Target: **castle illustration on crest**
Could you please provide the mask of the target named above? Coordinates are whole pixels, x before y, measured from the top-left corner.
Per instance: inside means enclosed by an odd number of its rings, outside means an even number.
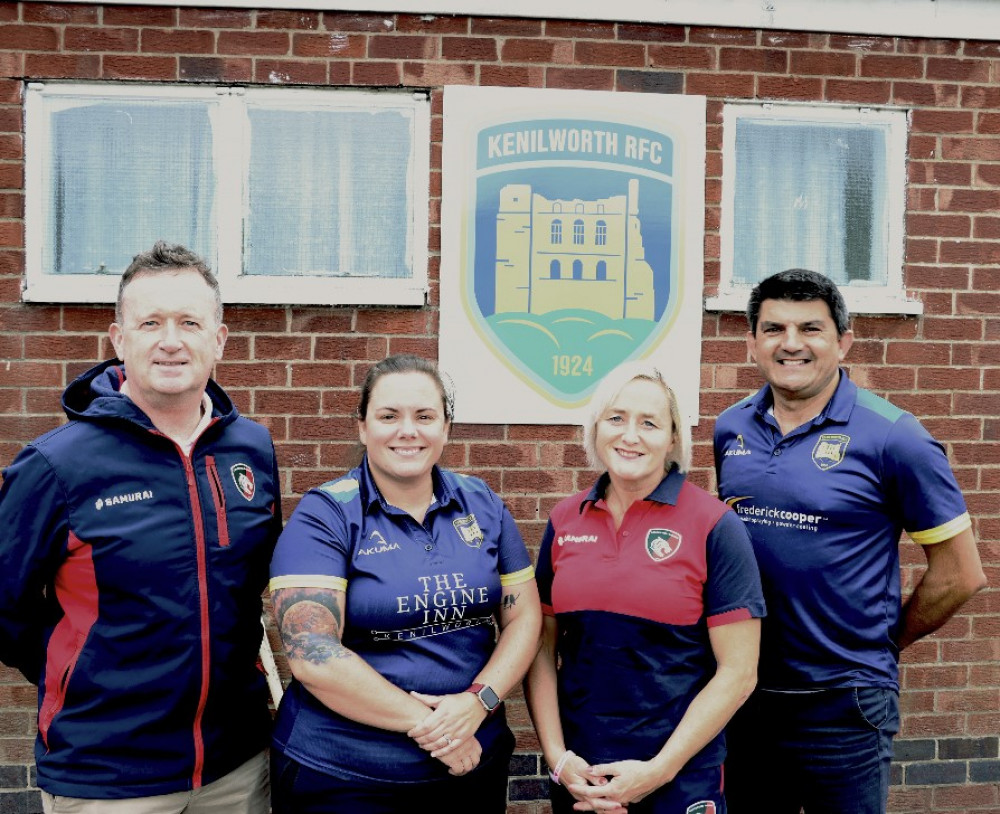
[[[495,313],[515,312],[537,314],[566,309],[584,309],[602,314],[611,319],[654,319],[654,293],[653,270],[645,258],[638,207],[638,178],[629,179],[626,194],[591,200],[551,200],[533,192],[530,184],[508,184],[501,189],[497,220],[495,283]]]

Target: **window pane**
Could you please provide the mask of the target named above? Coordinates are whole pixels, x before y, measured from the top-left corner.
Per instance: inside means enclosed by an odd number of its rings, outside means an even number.
[[[408,249],[410,228],[408,180],[412,142],[410,115],[400,111],[360,111],[350,110],[306,111],[250,106],[249,210],[244,231],[244,273],[252,275],[358,275],[393,278],[413,276]]]
[[[736,174],[734,220],[734,281],[749,285],[772,273],[794,266],[818,270],[843,285],[857,280],[885,286],[888,278],[887,235],[887,135],[884,127],[741,118],[736,123]]]
[[[44,185],[45,237],[42,252],[44,273],[60,274],[106,273],[120,274],[138,251],[148,248],[158,239],[182,244],[210,259],[215,257],[214,184],[211,132],[207,107],[202,103],[111,99],[53,110],[50,117],[51,131],[49,166]]]

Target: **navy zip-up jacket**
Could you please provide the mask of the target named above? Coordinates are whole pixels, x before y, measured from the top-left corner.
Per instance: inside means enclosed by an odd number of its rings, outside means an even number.
[[[71,421],[29,443],[5,472],[0,495],[0,661],[16,668],[39,687],[38,785],[53,795],[89,798],[145,797],[196,788],[220,778],[266,747],[270,728],[266,681],[256,662],[262,634],[260,617],[270,558],[281,527],[279,484],[274,449],[267,429],[241,416],[217,383],[207,383],[214,416],[187,457],[119,389],[126,373],[118,361],[109,361],[82,375],[66,389],[62,404]]]

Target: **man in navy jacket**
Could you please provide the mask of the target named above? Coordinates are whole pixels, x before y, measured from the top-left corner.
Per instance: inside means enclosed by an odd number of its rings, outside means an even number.
[[[255,663],[261,639],[261,596],[281,521],[278,477],[273,445],[266,429],[242,417],[210,375],[227,339],[217,281],[200,257],[183,248],[160,243],[136,258],[123,275],[110,337],[118,357],[83,374],[66,389],[62,403],[70,422],[29,443],[5,472],[0,498],[0,658],[39,687],[37,774],[46,813],[130,814],[267,814],[268,784],[265,756],[270,724],[265,678]]]

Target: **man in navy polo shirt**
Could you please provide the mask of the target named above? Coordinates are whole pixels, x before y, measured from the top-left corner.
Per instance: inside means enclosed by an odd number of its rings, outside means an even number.
[[[824,275],[795,268],[772,276],[753,289],[748,306],[747,348],[767,383],[759,392],[724,411],[715,427],[715,457],[720,495],[746,523],[757,555],[769,614],[763,625],[758,689],[729,726],[726,792],[730,814],[750,814],[763,810],[776,814],[877,814],[886,810],[893,736],[898,730],[898,652],[939,627],[986,583],[965,503],[942,448],[911,415],[852,383],[840,366],[853,342],[846,306],[836,285]],[[905,603],[901,601],[898,543],[903,531],[924,550],[928,567]]]

